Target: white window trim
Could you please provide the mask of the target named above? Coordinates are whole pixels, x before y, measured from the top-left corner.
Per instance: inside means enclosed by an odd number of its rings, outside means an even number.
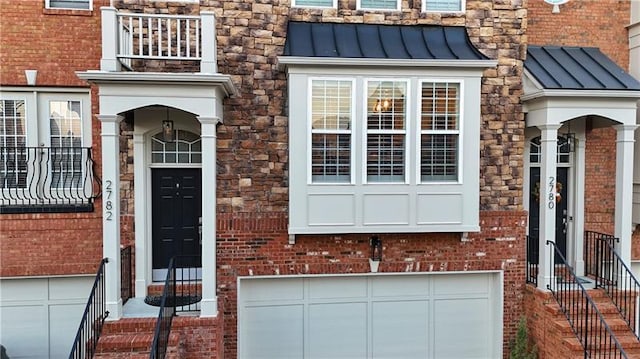
[[[459,0],[460,2],[460,10],[454,11],[433,10],[428,10],[427,7],[427,2],[431,0],[422,0],[421,11],[424,13],[451,13],[456,14],[465,13],[466,9],[466,0]]]
[[[359,122],[362,123],[362,128],[359,133],[362,139],[362,157],[360,165],[362,172],[362,182],[364,185],[368,184],[375,185],[406,185],[410,183],[410,155],[410,134],[415,121],[411,121],[412,116],[415,117],[411,112],[412,105],[411,78],[379,77],[368,77],[363,79],[362,102],[362,114]],[[367,168],[368,132],[367,125],[368,87],[370,82],[377,82],[375,81],[396,82],[404,82],[406,86],[405,103],[405,117],[404,119],[405,127],[402,133],[405,137],[404,156],[404,180],[396,182],[391,181],[385,182],[368,181]],[[379,134],[400,134],[399,130],[372,130],[372,133]]]
[[[356,10],[380,11],[401,11],[401,0],[396,0],[396,7],[392,9],[386,8],[375,8],[363,7],[362,4],[362,0],[357,0],[356,5]]]
[[[464,137],[465,131],[464,127],[465,123],[464,118],[465,110],[465,97],[464,80],[458,79],[449,79],[443,78],[433,79],[423,78],[418,81],[418,90],[420,93],[424,83],[445,83],[452,84],[454,83],[459,85],[459,99],[458,130],[440,131],[434,133],[444,134],[447,132],[458,133],[458,158],[457,162],[458,178],[456,181],[422,181],[421,170],[421,148],[422,150],[421,139],[422,130],[421,121],[421,96],[417,104],[416,109],[417,136],[415,149],[416,151],[416,164],[418,168],[416,172],[416,183],[426,185],[435,185],[464,184],[463,177],[464,179],[464,155]]]
[[[69,10],[88,11],[93,11],[93,0],[87,0],[89,7],[88,9],[75,8],[57,7],[52,7],[50,3],[52,1],[50,0],[45,0],[45,8],[47,9],[60,10]]]
[[[337,0],[332,0],[332,5],[330,6],[311,6],[302,4],[298,4],[296,0],[292,0],[292,4],[291,7],[294,8],[307,8],[314,9],[312,8],[319,9],[337,9]]]
[[[316,77],[309,77],[307,83],[307,113],[305,118],[307,142],[306,151],[307,173],[307,185],[331,186],[342,185],[351,185],[355,184],[355,172],[356,168],[355,163],[356,156],[355,155],[355,135],[358,130],[358,122],[356,116],[356,83],[354,78],[344,77],[322,76]],[[347,182],[313,182],[312,167],[312,136],[313,132],[312,127],[312,101],[313,81],[342,81],[351,83],[351,128],[349,131],[345,130],[334,130],[336,131],[319,130],[314,133],[348,134],[350,130],[350,180]]]

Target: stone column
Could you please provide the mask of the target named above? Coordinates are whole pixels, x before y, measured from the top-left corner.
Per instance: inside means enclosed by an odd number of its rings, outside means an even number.
[[[119,320],[122,316],[121,283],[120,250],[120,190],[119,141],[121,116],[115,115],[101,115],[96,116],[101,121],[102,153],[102,207],[103,229],[103,257],[109,259],[106,268],[106,308],[109,312],[108,320]]]
[[[202,163],[202,288],[201,315],[203,317],[217,316],[218,309],[217,307],[216,252],[216,168],[217,124],[221,121],[215,117],[200,117],[197,118],[201,125]]]
[[[539,192],[539,215],[540,219],[539,228],[539,251],[538,274],[538,289],[546,290],[548,285],[554,280],[553,267],[553,257],[551,248],[545,242],[550,241],[555,242],[556,191],[557,159],[557,133],[561,125],[557,124],[547,124],[538,126],[541,131],[541,164]]]
[[[615,213],[615,236],[620,239],[616,246],[616,250],[624,262],[630,267],[631,253],[632,217],[633,193],[633,178],[634,132],[638,125],[618,125],[613,127],[617,130],[616,160]]]

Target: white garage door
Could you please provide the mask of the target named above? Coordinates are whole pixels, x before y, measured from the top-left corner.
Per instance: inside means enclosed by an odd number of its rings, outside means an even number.
[[[238,292],[238,358],[423,358],[502,358],[502,299],[501,276],[499,272],[465,273],[440,274],[380,274],[374,275],[240,278]]]
[[[11,279],[0,280],[0,344],[6,347],[7,353],[11,359],[20,358],[65,358],[69,356],[70,349],[76,334],[87,299],[94,281],[94,277],[57,277],[55,278]]]

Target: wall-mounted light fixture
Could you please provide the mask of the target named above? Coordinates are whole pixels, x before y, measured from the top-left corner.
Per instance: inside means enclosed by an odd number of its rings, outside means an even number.
[[[174,132],[173,121],[169,120],[163,120],[162,122],[163,136],[163,140],[166,142],[170,142],[174,141]]]
[[[370,249],[371,251],[369,260],[371,272],[377,272],[378,270],[379,264],[382,259],[382,252],[383,248],[381,239],[376,235],[370,236]]]

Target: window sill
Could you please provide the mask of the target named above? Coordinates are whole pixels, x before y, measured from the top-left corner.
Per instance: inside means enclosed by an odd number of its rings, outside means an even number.
[[[56,15],[77,16],[93,16],[94,13],[93,10],[85,9],[56,9],[44,8],[43,10],[43,14],[48,15]]]

